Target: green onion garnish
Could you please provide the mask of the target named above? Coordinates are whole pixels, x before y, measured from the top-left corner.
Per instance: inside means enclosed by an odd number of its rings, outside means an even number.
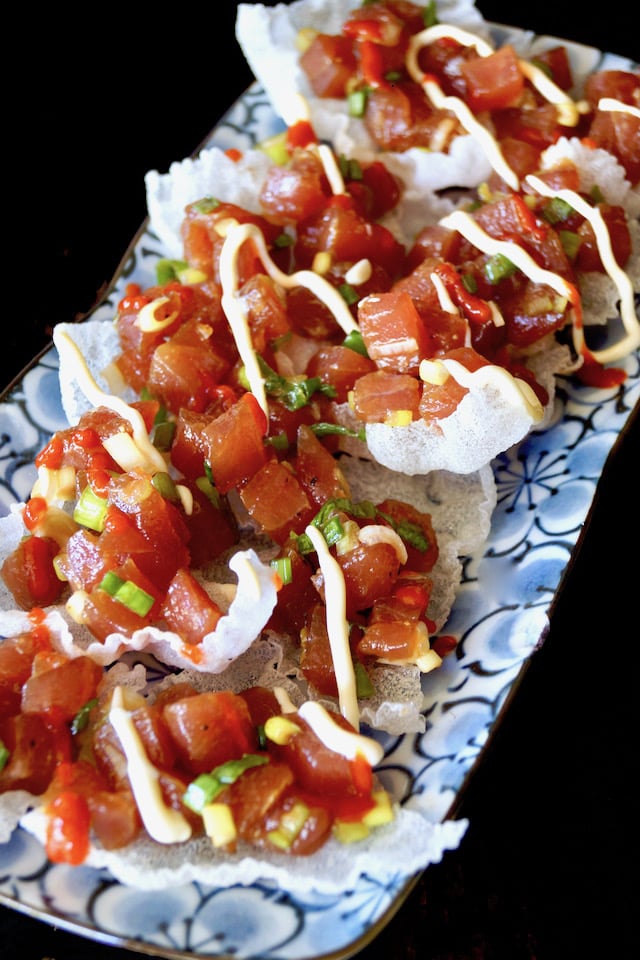
[[[496,284],[511,276],[517,269],[514,263],[502,254],[498,253],[491,256],[484,266],[485,275],[490,284]]]
[[[571,262],[576,259],[581,242],[581,237],[575,231],[559,230],[558,235],[565,253]]]
[[[95,494],[88,483],[83,490],[75,507],[73,513],[73,519],[81,525],[100,533],[104,528],[108,506],[108,500]]]
[[[368,93],[366,89],[361,89],[350,92],[347,98],[347,107],[349,115],[355,118],[361,118],[365,115],[368,96]]]
[[[0,771],[5,767],[8,762],[10,758],[10,752],[1,739],[0,742]]]
[[[374,687],[368,674],[365,668],[359,661],[354,661],[354,669],[356,685],[356,694],[359,699],[365,699],[371,697],[374,692]]]
[[[358,353],[363,356],[368,357],[368,352],[361,333],[359,330],[354,329],[347,334],[343,341],[342,345]]]
[[[360,298],[360,295],[356,289],[350,284],[345,283],[338,286],[338,291],[349,306],[357,303]]]
[[[183,796],[183,803],[195,812],[201,813],[204,807],[213,801],[226,786],[233,783],[249,768],[265,764],[269,762],[268,756],[253,754],[244,754],[242,758],[231,760],[217,767],[210,773],[204,773],[195,778],[188,786]]]
[[[276,571],[283,585],[291,584],[292,580],[292,566],[290,557],[281,557],[275,559],[270,562],[270,566]]]
[[[193,208],[199,213],[206,214],[213,212],[216,208],[220,206],[220,200],[210,196],[201,199],[193,204]]]
[[[98,698],[92,698],[78,711],[71,722],[70,728],[72,734],[76,734],[86,728],[88,722],[91,709],[98,704]]]
[[[154,598],[144,590],[132,581],[122,579],[112,571],[108,571],[103,578],[98,587],[103,590],[138,616],[145,617],[154,604]]]

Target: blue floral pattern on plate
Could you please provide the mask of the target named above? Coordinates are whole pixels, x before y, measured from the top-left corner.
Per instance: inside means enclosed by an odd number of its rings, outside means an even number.
[[[426,728],[422,734],[382,738],[385,748],[380,777],[397,798],[438,822],[455,812],[456,795],[477,762],[507,698],[535,648],[544,640],[550,607],[585,522],[604,463],[640,396],[640,355],[636,352],[625,360],[627,380],[613,390],[595,390],[567,380],[559,382],[553,423],[494,461],[498,500],[486,549],[466,561],[461,587],[446,630],[458,639],[457,649],[438,670],[424,676]],[[0,845],[0,901],[93,939],[169,957],[235,958],[239,960],[303,960],[324,955],[350,956],[398,907],[411,887],[401,875],[382,884],[366,876],[342,896],[286,893],[267,883],[221,889],[192,884],[159,892],[135,891],[114,881],[106,871],[50,864],[37,840],[18,829],[7,844]],[[33,458],[54,431],[66,425],[59,397],[56,354],[52,347],[38,358],[0,403],[0,513],[7,514],[12,503],[27,499],[35,477]],[[211,135],[209,144],[244,150],[283,128],[256,84],[230,110]],[[127,282],[154,283],[156,261],[163,253],[155,237],[144,227],[124,258],[113,285],[94,316],[110,319]],[[620,66],[621,59],[572,44],[572,51],[590,65]],[[496,26],[496,42],[522,37],[524,32]]]

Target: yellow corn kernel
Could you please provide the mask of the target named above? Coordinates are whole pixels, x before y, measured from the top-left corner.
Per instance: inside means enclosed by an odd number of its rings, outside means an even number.
[[[398,426],[408,426],[413,420],[412,410],[397,410],[388,415],[385,420],[385,425],[393,427]]]
[[[348,822],[336,820],[333,825],[333,834],[340,843],[347,844],[357,842],[366,838],[369,834],[369,828],[363,821],[353,822]]]
[[[381,826],[392,821],[395,817],[390,796],[385,790],[380,790],[373,793],[372,797],[376,804],[374,808],[367,812],[363,818],[363,821],[368,828]]]
[[[178,271],[178,278],[181,284],[190,285],[202,283],[207,280],[207,275],[202,271],[192,267],[188,267]]]
[[[231,809],[228,804],[212,802],[203,806],[202,815],[205,831],[216,847],[225,846],[235,841],[238,836]]]
[[[284,166],[290,160],[290,155],[287,143],[287,136],[286,131],[266,139],[259,144],[259,149],[278,165]]]
[[[323,276],[327,274],[331,267],[332,260],[331,255],[328,251],[319,251],[315,256],[313,261],[312,268],[313,272]]]
[[[296,36],[295,43],[296,48],[299,53],[303,53],[308,49],[318,33],[318,30],[310,27],[300,28]]]
[[[265,735],[273,742],[279,745],[286,745],[296,734],[301,732],[301,728],[292,721],[285,717],[279,716],[268,718],[264,726]]]

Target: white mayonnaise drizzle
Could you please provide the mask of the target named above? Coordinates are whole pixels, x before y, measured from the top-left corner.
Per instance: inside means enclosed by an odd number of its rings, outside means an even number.
[[[65,355],[73,368],[76,383],[88,401],[95,407],[104,406],[116,412],[130,423],[133,430],[133,439],[139,453],[138,465],[152,473],[167,470],[166,463],[161,453],[151,443],[143,418],[140,413],[120,398],[106,393],[97,385],[78,347],[67,333],[54,327],[54,341],[60,355]]]
[[[621,112],[627,113],[634,117],[640,119],[640,108],[634,106],[626,103],[615,98],[601,98],[598,103],[598,109],[602,111]]]
[[[159,772],[150,762],[129,711],[125,709],[121,687],[115,687],[113,694],[109,719],[119,737],[127,762],[127,773],[135,800],[145,827],[150,836],[159,843],[168,844],[183,842],[189,839],[192,833],[190,825],[184,816],[178,811],[166,805],[163,798],[159,780]]]
[[[346,616],[346,588],[341,568],[330,552],[323,535],[314,525],[308,525],[305,531],[317,554],[320,568],[324,581],[326,617],[327,628],[337,685],[340,711],[357,731],[359,727],[359,710],[356,689],[355,672],[349,645],[349,628]]]
[[[263,234],[257,226],[249,223],[243,224],[234,223],[228,227],[220,258],[220,274],[222,289],[222,306],[231,327],[240,356],[243,362],[250,388],[268,418],[268,406],[263,376],[252,344],[246,309],[238,295],[239,283],[237,266],[239,250],[245,241],[251,240],[267,274],[285,289],[291,289],[297,286],[305,286],[326,305],[346,334],[359,329],[343,297],[327,280],[311,270],[301,270],[289,275],[280,270],[269,256]]]
[[[384,749],[375,739],[345,729],[335,722],[328,711],[318,701],[305,701],[298,710],[299,714],[311,728],[316,735],[326,747],[350,760],[355,759],[357,755],[362,755],[374,767],[384,756]]]
[[[366,545],[372,545],[376,543],[386,543],[393,547],[400,563],[403,565],[407,563],[408,557],[406,547],[401,537],[390,527],[380,524],[368,524],[359,530],[359,541]]]
[[[426,77],[418,62],[419,51],[436,40],[448,37],[467,47],[473,47],[481,57],[487,57],[495,52],[491,45],[472,33],[452,25],[438,24],[413,35],[410,39],[405,61],[408,72],[415,82],[419,84],[436,108],[452,111],[464,129],[477,141],[495,172],[514,190],[519,190],[519,177],[506,161],[496,140],[486,127],[478,121],[461,98],[445,95],[439,84],[432,78]],[[523,74],[546,100],[556,106],[560,123],[566,126],[575,126],[579,118],[579,110],[575,102],[548,77],[541,68],[519,58],[518,63]]]
[[[592,351],[591,354],[598,362],[605,363],[620,359],[640,345],[640,325],[635,308],[634,292],[630,277],[618,264],[613,253],[609,231],[599,209],[590,204],[574,190],[551,188],[542,180],[534,175],[528,175],[525,180],[539,194],[546,197],[557,197],[568,204],[591,223],[602,263],[608,275],[615,284],[620,295],[620,313],[627,336],[610,347],[599,351]],[[584,339],[582,324],[576,330],[574,324],[574,341],[577,351],[580,352]]]

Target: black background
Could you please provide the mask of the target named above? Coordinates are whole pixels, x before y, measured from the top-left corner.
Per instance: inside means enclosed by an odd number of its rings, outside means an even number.
[[[636,905],[640,891],[637,874],[638,683],[640,627],[637,610],[639,533],[636,465],[640,434],[636,423],[619,442],[604,471],[594,507],[552,613],[550,634],[531,660],[518,691],[466,791],[461,811],[471,822],[460,848],[424,874],[406,903],[375,940],[358,955],[364,960],[569,960],[599,956],[606,960],[630,960],[640,955]],[[165,172],[171,162],[191,154],[226,109],[253,79],[232,36],[237,4],[221,2],[202,8],[148,9],[143,19],[126,7],[94,5],[91,14],[22,14],[5,42],[15,48],[2,102],[6,219],[0,380],[6,385],[49,340],[51,326],[86,314],[100,294],[145,215],[144,175],[150,167]],[[477,3],[485,18],[563,37],[639,59],[638,25],[620,0],[591,14],[568,0],[517,6],[496,0]],[[0,906],[0,953],[9,960],[80,960],[132,960],[141,954],[87,940]]]

